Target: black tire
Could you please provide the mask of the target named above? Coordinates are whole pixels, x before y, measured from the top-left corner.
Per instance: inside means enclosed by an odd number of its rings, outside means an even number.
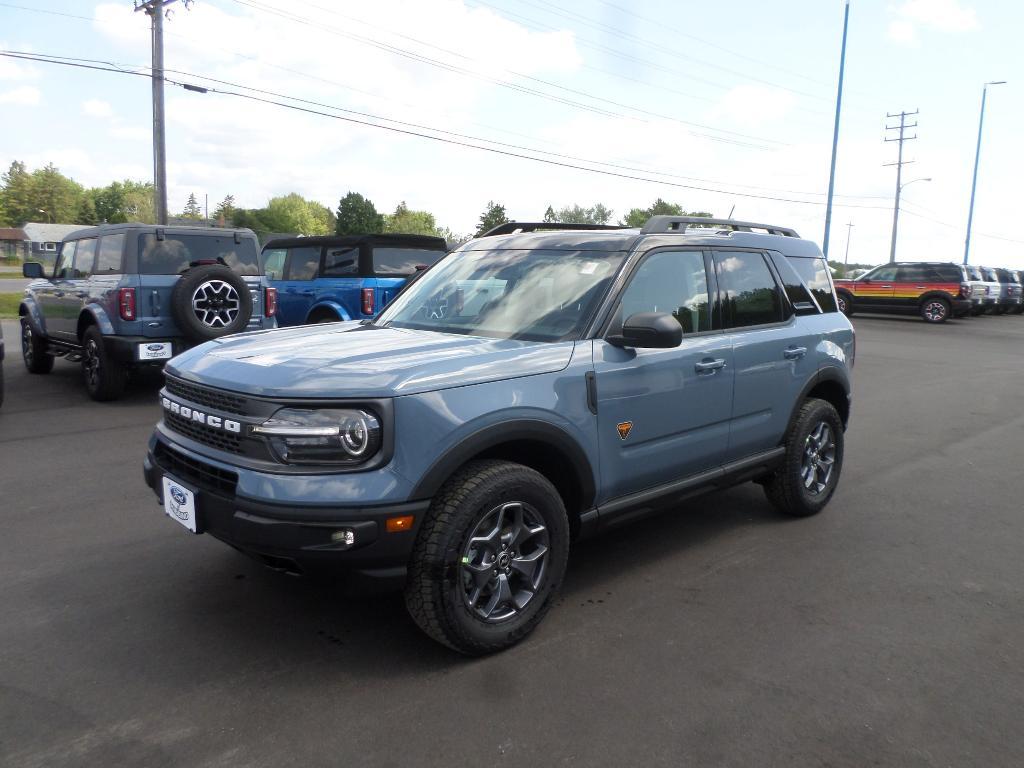
[[[922,319],[931,324],[938,324],[946,322],[949,318],[951,314],[951,309],[950,302],[944,298],[940,297],[931,297],[922,301],[919,307],[919,311]]]
[[[971,315],[976,317],[984,314],[985,310],[983,306],[976,306],[971,308]]]
[[[228,267],[218,264],[200,266],[189,270],[183,274],[174,287],[170,301],[171,314],[178,328],[185,337],[195,342],[202,342],[243,331],[247,328],[252,312],[252,299],[249,287],[242,278]]]
[[[560,587],[566,569],[570,532],[564,504],[554,486],[543,475],[525,466],[505,461],[473,461],[458,471],[438,492],[419,530],[410,563],[404,601],[412,618],[427,635],[452,649],[468,655],[481,655],[509,648],[528,635],[544,617]],[[532,575],[524,575],[520,568],[531,564]],[[510,592],[525,603],[517,607]],[[485,537],[480,536],[479,526],[491,532]],[[519,533],[540,527],[524,537]],[[484,542],[473,547],[469,540]]]
[[[310,315],[310,316],[306,323],[307,324],[335,323],[342,321],[332,310],[320,309]]]
[[[1024,314],[1024,305],[1016,305],[1009,311],[1015,315],[1019,315]]]
[[[123,392],[127,377],[127,370],[108,355],[104,345],[102,335],[98,327],[94,325],[87,328],[82,339],[83,348],[82,369],[84,382],[89,396],[96,401],[110,401],[118,398]]]
[[[4,398],[4,374],[2,365],[2,361],[0,361],[0,406],[2,406]]]
[[[852,316],[855,312],[851,296],[842,292],[837,292],[837,306],[842,313],[848,317]]]
[[[48,353],[46,341],[34,333],[27,317],[21,317],[21,326],[22,355],[27,370],[33,374],[46,374],[52,371],[54,364],[55,357]]]
[[[1007,311],[1007,307],[1000,305],[991,308],[990,311],[993,315],[1004,315]]]
[[[838,484],[844,454],[844,436],[842,422],[835,408],[829,402],[811,397],[801,407],[788,432],[785,442],[786,453],[783,464],[764,484],[765,493],[774,506],[784,514],[796,517],[806,517],[820,512],[831,498]],[[828,430],[832,443],[831,452],[815,444],[822,425]],[[818,459],[831,459],[831,470],[823,481]],[[808,464],[813,471],[810,480],[814,488],[808,486]]]

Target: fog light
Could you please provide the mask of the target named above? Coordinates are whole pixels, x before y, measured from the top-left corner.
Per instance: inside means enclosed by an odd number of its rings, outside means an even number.
[[[332,533],[331,538],[332,543],[341,544],[345,545],[347,548],[353,546],[355,542],[355,536],[354,531],[347,529],[342,529]]]

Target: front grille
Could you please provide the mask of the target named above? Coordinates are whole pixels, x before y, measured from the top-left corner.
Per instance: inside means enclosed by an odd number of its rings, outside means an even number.
[[[180,397],[193,403],[199,404],[225,412],[240,415],[246,415],[246,398],[226,392],[190,383],[171,377],[167,375],[165,387],[168,393]]]
[[[238,477],[236,473],[220,469],[204,462],[186,456],[158,441],[154,451],[154,456],[159,467],[183,482],[193,484],[201,490],[211,491],[232,497],[235,495]]]
[[[213,428],[165,410],[164,415],[165,424],[172,430],[203,444],[228,452],[239,454],[243,453],[240,435]]]

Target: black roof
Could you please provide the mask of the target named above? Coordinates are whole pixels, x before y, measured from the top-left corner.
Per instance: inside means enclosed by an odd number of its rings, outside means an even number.
[[[161,225],[132,222],[127,223],[107,224],[82,228],[69,233],[63,239],[68,240],[121,232],[137,231],[143,233],[156,233],[158,229],[168,234],[230,235],[236,233],[243,235],[255,237],[255,233],[250,229],[244,228],[211,227],[200,225],[195,226],[181,225]]]
[[[321,246],[352,246],[368,242],[384,245],[422,248],[438,250],[447,252],[448,246],[444,238],[431,236],[407,234],[366,234],[368,235],[290,237],[271,240],[264,245],[264,250],[274,248],[314,247]]]

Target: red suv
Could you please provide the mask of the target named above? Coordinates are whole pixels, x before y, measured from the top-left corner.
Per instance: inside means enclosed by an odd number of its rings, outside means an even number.
[[[928,323],[943,323],[950,317],[966,317],[971,310],[971,294],[970,277],[961,264],[930,262],[904,262],[882,265],[854,280],[834,280],[840,310],[849,316],[856,311],[903,314],[917,313]]]

